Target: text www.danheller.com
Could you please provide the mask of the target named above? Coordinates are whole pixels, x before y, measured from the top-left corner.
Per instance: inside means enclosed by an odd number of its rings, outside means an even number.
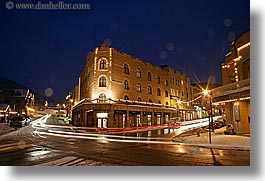
[[[6,5],[6,9],[11,10],[15,9],[18,10],[89,10],[90,8],[90,4],[88,3],[68,3],[64,1],[54,2],[51,1],[47,2],[44,3],[44,2],[39,1],[35,3],[17,3],[13,1],[7,1],[5,5]]]

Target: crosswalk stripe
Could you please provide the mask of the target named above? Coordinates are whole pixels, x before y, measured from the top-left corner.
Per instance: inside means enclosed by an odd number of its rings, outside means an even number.
[[[80,158],[78,159],[77,159],[68,163],[63,165],[64,166],[70,166],[81,162],[85,160],[86,159]]]
[[[103,166],[112,165],[114,164],[109,164],[97,161],[91,160],[84,158],[77,157],[73,156],[68,156],[55,160],[40,164],[34,165],[37,166]]]
[[[38,165],[39,166],[60,166],[64,164],[68,163],[77,159],[78,159],[78,157],[72,156],[68,156],[66,157],[52,161]]]

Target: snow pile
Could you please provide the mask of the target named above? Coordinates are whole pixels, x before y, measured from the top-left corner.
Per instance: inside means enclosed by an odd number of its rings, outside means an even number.
[[[249,137],[233,135],[219,135],[213,134],[212,137],[211,142],[212,140],[212,144],[225,145],[242,146],[250,146],[250,139]],[[209,135],[202,135],[201,137],[189,136],[188,136],[186,140],[184,140],[185,143],[194,144],[194,143],[199,144],[208,144],[209,142]]]
[[[209,147],[215,148],[234,149],[239,149],[250,150],[250,136],[234,135],[225,135],[224,132],[225,128],[220,128],[222,129],[218,129],[213,132],[211,132],[211,145],[209,142],[209,132],[205,132],[200,134],[200,136],[196,135],[198,134],[194,134],[187,136],[175,137],[173,141],[180,142],[190,145],[195,145]]]
[[[0,123],[0,135],[2,135],[6,133],[10,132],[14,130],[12,127],[11,129],[8,123]]]

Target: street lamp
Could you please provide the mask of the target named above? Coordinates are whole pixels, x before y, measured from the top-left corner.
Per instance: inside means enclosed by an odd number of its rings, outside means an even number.
[[[209,103],[206,102],[206,108],[208,112],[209,116],[209,142],[211,145],[211,124],[212,126],[212,131],[214,131],[214,128],[212,114],[212,98],[210,94],[210,91],[206,89],[202,91],[204,92],[203,93],[205,97],[209,97]]]

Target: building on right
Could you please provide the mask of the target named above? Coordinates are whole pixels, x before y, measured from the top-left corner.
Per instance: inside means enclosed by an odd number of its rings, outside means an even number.
[[[217,88],[212,90],[213,104],[221,105],[225,105],[225,110],[227,125],[227,127],[232,125],[236,133],[250,133],[250,30],[247,30],[237,37],[235,41],[232,42],[230,50],[226,56],[226,62],[222,64],[222,74],[223,86]]]

